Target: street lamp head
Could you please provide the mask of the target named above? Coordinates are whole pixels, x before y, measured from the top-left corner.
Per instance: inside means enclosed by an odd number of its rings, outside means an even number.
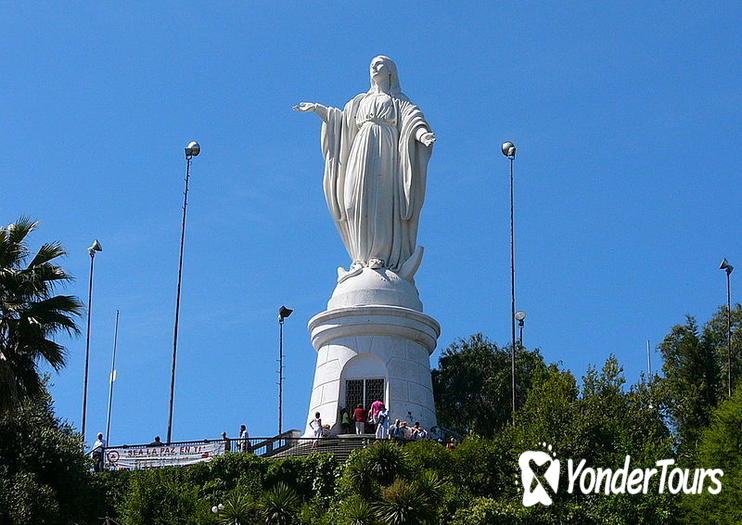
[[[195,141],[190,141],[187,145],[185,149],[185,153],[186,157],[194,157],[200,155],[200,147],[199,143]]]
[[[523,321],[526,317],[526,313],[523,311],[519,311],[515,313],[515,319],[519,321]]]
[[[508,141],[502,144],[501,149],[503,155],[511,159],[515,157],[516,149],[515,145],[512,142]]]
[[[284,319],[290,316],[293,312],[293,310],[285,307],[286,306],[281,306],[279,310],[279,314],[278,316],[279,322],[283,322]]]
[[[721,263],[719,269],[725,270],[728,275],[732,273],[734,269],[734,267],[730,264],[729,263],[726,258],[724,258]]]
[[[102,251],[102,247],[99,241],[96,239],[88,249],[88,251],[91,257],[95,256],[95,252],[99,252]]]

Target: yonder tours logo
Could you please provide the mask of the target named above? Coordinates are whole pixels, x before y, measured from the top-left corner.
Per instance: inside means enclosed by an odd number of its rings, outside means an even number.
[[[724,474],[721,469],[703,469],[671,468],[675,463],[675,459],[665,459],[657,461],[654,468],[631,468],[631,457],[627,455],[622,466],[618,468],[595,468],[586,466],[586,459],[576,461],[570,458],[566,462],[566,492],[572,494],[578,491],[584,494],[648,494],[653,479],[658,482],[651,487],[661,493],[667,491],[672,494],[701,494],[705,491],[715,496],[722,490],[721,478]],[[560,486],[561,464],[551,446],[541,443],[545,450],[537,451],[530,450],[522,453],[518,462],[521,473],[521,481],[523,489],[523,505],[529,507],[537,504],[550,505]]]

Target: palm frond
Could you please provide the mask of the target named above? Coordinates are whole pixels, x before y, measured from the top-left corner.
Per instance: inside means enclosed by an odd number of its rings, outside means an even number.
[[[55,241],[50,243],[46,243],[41,246],[33,260],[29,263],[28,267],[32,268],[49,262],[56,258],[61,257],[66,255],[66,252],[59,241]]]

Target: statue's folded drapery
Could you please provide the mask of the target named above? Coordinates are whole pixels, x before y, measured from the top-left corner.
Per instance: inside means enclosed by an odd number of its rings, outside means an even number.
[[[343,110],[329,107],[327,118],[322,127],[322,150],[325,158],[324,191],[328,207],[352,261],[357,266],[382,266],[397,272],[415,250],[420,211],[424,202],[427,167],[432,148],[422,144],[415,138],[419,128],[429,129],[421,111],[402,94],[395,95],[368,92],[360,94],[347,103]]]

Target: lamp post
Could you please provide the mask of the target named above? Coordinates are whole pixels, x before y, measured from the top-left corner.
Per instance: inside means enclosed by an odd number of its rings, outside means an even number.
[[[81,430],[84,444],[86,435],[87,392],[88,388],[89,364],[90,348],[91,319],[92,313],[92,297],[94,266],[94,260],[96,252],[102,251],[102,247],[97,238],[88,249],[90,260],[90,267],[88,293],[87,325],[86,334],[86,348],[84,372],[83,398],[82,411],[82,417]]]
[[[648,375],[648,385],[651,389],[652,381],[652,374],[651,355],[650,342],[651,341],[647,340],[646,345],[647,353]],[[648,406],[650,410],[654,408],[650,398]]]
[[[186,171],[181,232],[176,302],[175,321],[174,325],[173,348],[170,391],[169,412],[167,434],[167,443],[171,443],[172,431],[172,423],[174,396],[176,361],[180,304],[184,247],[186,223],[188,194],[191,162],[192,158],[200,154],[200,146],[196,141],[192,141],[185,147],[186,167]]]
[[[116,313],[114,336],[114,340],[112,354],[111,372],[109,378],[109,387],[108,404],[106,424],[106,431],[105,438],[110,446],[110,427],[112,410],[112,406],[114,383],[116,379],[116,372],[115,365],[119,323],[120,313],[117,308]]]
[[[515,378],[515,296],[515,261],[514,238],[514,162],[516,151],[515,145],[512,142],[508,141],[502,144],[501,148],[502,154],[509,159],[510,167],[510,244],[511,266],[511,357],[512,403],[513,425],[515,421],[514,416],[516,409]]]
[[[519,331],[519,339],[518,337],[519,345],[518,343],[519,350],[523,350],[523,335],[524,321],[526,317],[526,313],[523,311],[518,311],[515,315],[515,319],[518,323]]]
[[[283,351],[283,328],[284,320],[292,314],[293,310],[289,309],[282,305],[279,310],[278,318],[279,326],[279,392],[278,415],[278,435],[282,434],[282,406],[283,384],[283,360],[284,356]]]
[[[728,394],[730,398],[732,394],[732,378],[731,371],[732,365],[731,354],[732,350],[731,327],[731,283],[730,276],[734,269],[734,267],[724,258],[721,263],[719,269],[726,271],[727,293],[727,331],[728,353]]]

